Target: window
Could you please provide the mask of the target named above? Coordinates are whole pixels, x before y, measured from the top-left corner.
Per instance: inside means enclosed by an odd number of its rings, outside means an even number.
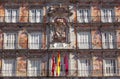
[[[16,47],[17,45],[16,46],[17,42],[17,37],[16,33],[5,33],[4,36],[4,48],[7,49],[14,49],[18,47]]]
[[[40,59],[35,58],[37,59],[33,58],[32,58],[28,60],[28,76],[40,76],[41,74],[41,63]]]
[[[104,62],[104,75],[107,76],[112,76],[116,74],[117,72],[117,64],[115,59],[105,59]]]
[[[29,48],[32,49],[37,49],[41,48],[42,44],[42,33],[39,33],[35,32],[37,33],[30,33],[29,36]]]
[[[78,35],[78,45],[80,49],[89,49],[91,45],[90,42],[91,42],[90,33],[91,32],[79,32]]]
[[[104,49],[110,48],[111,49],[115,48],[114,47],[114,33],[112,32],[102,32],[102,44]]]
[[[3,60],[2,64],[3,62],[2,67],[2,72],[3,76],[15,76],[16,70],[16,60],[14,59],[3,59]]]
[[[88,23],[90,20],[90,10],[88,9],[79,9],[77,12],[77,18],[78,22],[83,23]]]
[[[42,16],[43,14],[42,13],[42,9],[31,9],[30,12],[29,17],[29,21],[33,23],[38,23],[42,22],[42,18],[43,20]]]
[[[5,21],[9,23],[11,22],[14,23],[18,22],[18,18],[19,14],[18,9],[6,9],[5,12]]]
[[[113,22],[114,16],[114,10],[112,9],[102,9],[101,12],[101,18],[102,22]]]
[[[78,75],[81,76],[89,76],[91,70],[91,66],[90,61],[89,59],[78,59]]]

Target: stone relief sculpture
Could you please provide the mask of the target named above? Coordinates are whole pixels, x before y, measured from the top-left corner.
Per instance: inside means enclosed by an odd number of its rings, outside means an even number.
[[[52,26],[53,30],[54,28],[53,33],[52,35],[51,33],[52,38],[52,42],[63,43],[67,42],[68,36],[69,38],[67,30],[69,29],[68,26],[67,21],[68,23],[69,16],[72,16],[73,12],[72,14],[71,10],[69,10],[69,7],[64,5],[60,5],[62,4],[58,5],[52,6],[48,9],[48,16],[50,17],[50,21],[53,23]]]
[[[66,23],[64,19],[56,19],[54,27],[53,40],[55,42],[65,42],[66,40],[66,29],[67,31],[66,27],[67,27]]]

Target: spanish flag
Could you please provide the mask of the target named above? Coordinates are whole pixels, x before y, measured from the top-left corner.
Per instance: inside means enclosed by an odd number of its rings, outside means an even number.
[[[60,74],[60,59],[61,61],[60,56],[60,52],[58,52],[58,56],[57,67],[57,76],[61,75]]]

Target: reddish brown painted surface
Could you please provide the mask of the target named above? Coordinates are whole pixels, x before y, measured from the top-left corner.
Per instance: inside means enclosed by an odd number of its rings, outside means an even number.
[[[92,9],[91,14],[92,18],[92,22],[100,22],[100,8],[97,6],[92,6],[91,11]]]
[[[26,76],[27,72],[26,73],[27,67],[26,58],[24,57],[18,57],[17,60],[17,76]]]
[[[5,9],[4,9],[3,5],[0,4],[0,22],[3,22],[4,20],[5,13]]]
[[[116,18],[115,20],[118,22],[120,22],[120,6],[116,6],[115,8],[115,12]]]
[[[27,7],[20,7],[20,20],[19,18],[20,22],[28,22],[28,12],[29,12]]]

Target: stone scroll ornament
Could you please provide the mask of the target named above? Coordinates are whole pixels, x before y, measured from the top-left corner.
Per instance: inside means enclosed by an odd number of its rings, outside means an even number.
[[[19,46],[21,49],[27,49],[28,47],[28,35],[26,31],[24,30],[23,30],[19,32],[18,40]]]

